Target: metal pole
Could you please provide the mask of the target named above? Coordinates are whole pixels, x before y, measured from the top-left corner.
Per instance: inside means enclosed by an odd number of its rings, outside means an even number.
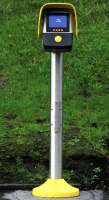
[[[62,91],[63,73],[63,53],[57,52],[52,52],[51,55],[51,147],[50,158],[51,156],[50,163],[50,178],[53,179],[58,179],[62,178]]]

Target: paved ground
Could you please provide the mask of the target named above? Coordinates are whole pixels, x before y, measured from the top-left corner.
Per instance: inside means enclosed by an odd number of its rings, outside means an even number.
[[[40,198],[32,197],[31,192],[29,191],[16,190],[18,191],[4,193],[0,193],[0,200],[45,200],[43,199],[47,200],[51,200],[51,199],[55,200],[59,200],[60,198]],[[80,197],[72,198],[61,198],[63,200],[67,200],[65,199],[72,200],[109,200],[109,198],[108,194],[104,194],[101,190],[96,190],[92,191],[82,191]]]

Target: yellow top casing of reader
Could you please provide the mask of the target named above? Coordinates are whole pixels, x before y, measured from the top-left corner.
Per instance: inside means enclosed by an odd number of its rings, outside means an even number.
[[[39,13],[38,26],[38,37],[40,38],[42,36],[43,22],[43,16],[46,11],[47,13],[47,10],[53,9],[57,9],[57,8],[66,10],[68,12],[72,15],[72,21],[74,29],[74,33],[77,38],[78,36],[78,29],[77,16],[75,7],[71,4],[69,3],[48,3],[44,4],[41,8]]]

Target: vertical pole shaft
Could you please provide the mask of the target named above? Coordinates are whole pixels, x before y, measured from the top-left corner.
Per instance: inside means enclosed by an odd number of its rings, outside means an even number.
[[[63,53],[57,52],[52,52],[51,55],[51,147],[50,158],[51,156],[50,163],[50,178],[53,179],[58,179],[62,178],[62,91],[63,73]]]

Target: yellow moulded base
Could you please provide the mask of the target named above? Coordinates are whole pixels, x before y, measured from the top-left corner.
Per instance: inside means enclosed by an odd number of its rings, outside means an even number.
[[[32,195],[38,197],[43,197],[47,198],[47,197],[51,198],[55,197],[53,198],[57,197],[55,198],[73,197],[76,197],[80,195],[80,192],[78,188],[73,187],[67,183],[64,179],[48,179],[45,183],[40,186],[33,189],[32,191]]]

